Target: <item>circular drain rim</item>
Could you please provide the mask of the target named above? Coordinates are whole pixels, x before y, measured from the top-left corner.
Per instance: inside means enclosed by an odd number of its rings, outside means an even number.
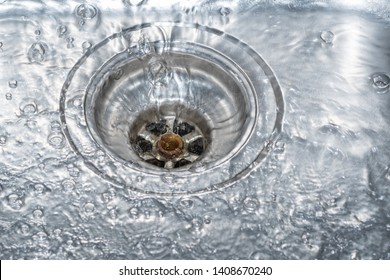
[[[236,182],[246,177],[267,155],[272,150],[273,145],[281,131],[284,112],[284,104],[282,92],[278,82],[272,70],[261,56],[248,45],[234,37],[216,29],[196,24],[170,23],[146,23],[122,30],[122,32],[113,34],[87,51],[70,71],[61,91],[60,103],[61,121],[64,126],[64,132],[73,150],[83,158],[86,165],[101,177],[115,185],[139,192],[150,194],[165,195],[181,195],[208,192],[231,186]],[[265,135],[253,132],[244,146],[231,159],[212,170],[205,170],[202,164],[192,171],[185,174],[163,170],[158,174],[150,174],[147,170],[143,170],[137,162],[124,162],[112,157],[99,146],[90,135],[84,119],[84,106],[75,108],[70,104],[77,99],[85,99],[86,81],[75,77],[80,71],[80,77],[92,77],[94,72],[106,61],[105,56],[113,57],[117,53],[126,51],[126,49],[119,49],[108,45],[115,40],[126,41],[131,35],[147,32],[149,36],[157,36],[157,39],[151,41],[160,41],[169,42],[167,34],[171,34],[175,36],[171,41],[187,42],[192,43],[194,38],[187,37],[188,29],[202,35],[198,37],[196,42],[214,50],[221,52],[240,66],[244,63],[250,62],[257,67],[245,72],[250,82],[254,83],[253,87],[259,103],[270,109],[267,116],[262,115],[263,119],[268,118],[274,121],[268,124],[263,120],[256,119],[254,131],[266,131]],[[113,49],[106,53],[99,52],[108,46]],[[162,49],[155,52],[165,51],[165,44]],[[95,59],[87,60],[92,55]],[[239,49],[239,53],[233,53]]]

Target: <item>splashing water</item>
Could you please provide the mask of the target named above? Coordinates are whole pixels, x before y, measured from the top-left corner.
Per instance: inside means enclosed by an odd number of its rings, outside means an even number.
[[[389,107],[390,101],[390,11],[386,1],[368,2],[352,8],[341,0],[319,4],[299,1],[159,1],[155,0],[65,1],[23,2],[24,7],[13,1],[0,1],[0,203],[1,259],[316,259],[389,259],[390,197]],[[158,150],[158,143],[166,133],[180,135],[180,151],[172,154],[169,147]],[[139,136],[144,137],[137,147],[134,141]]]

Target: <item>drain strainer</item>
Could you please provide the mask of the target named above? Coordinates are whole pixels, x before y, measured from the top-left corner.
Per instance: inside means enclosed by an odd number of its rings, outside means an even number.
[[[197,25],[161,23],[139,25],[115,34],[88,50],[70,72],[62,90],[60,105],[65,132],[73,149],[82,156],[89,167],[104,178],[117,185],[146,193],[171,194],[187,194],[214,190],[229,186],[246,175],[262,161],[272,147],[281,129],[284,107],[281,90],[271,69],[261,57],[246,44],[231,36],[214,29]]]

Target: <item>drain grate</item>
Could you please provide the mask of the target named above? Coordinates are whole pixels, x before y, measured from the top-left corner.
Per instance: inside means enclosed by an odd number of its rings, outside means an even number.
[[[195,162],[201,156],[205,150],[207,143],[200,129],[196,125],[192,125],[185,121],[174,118],[173,120],[168,118],[169,119],[160,119],[159,121],[147,123],[134,135],[128,135],[133,148],[142,160],[158,167],[168,169],[179,168]]]

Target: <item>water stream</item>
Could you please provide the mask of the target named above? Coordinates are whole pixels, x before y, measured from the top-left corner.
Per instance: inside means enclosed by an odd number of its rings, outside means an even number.
[[[356,1],[353,6],[350,1],[161,1],[148,0],[72,1],[0,1],[0,259],[390,259],[390,32],[390,4],[385,1]],[[157,146],[163,133],[180,134],[184,146],[173,156]]]

